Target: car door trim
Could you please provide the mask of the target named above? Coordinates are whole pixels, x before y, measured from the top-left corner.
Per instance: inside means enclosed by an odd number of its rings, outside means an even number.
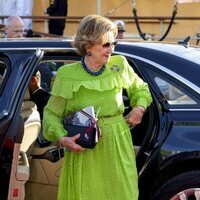
[[[200,109],[195,109],[197,108],[191,109],[193,108],[185,109],[179,108],[181,109],[177,108],[175,109],[173,108],[169,109],[171,111],[178,111],[185,112],[185,111],[189,112],[193,111],[191,112],[197,111],[195,112],[200,112]]]

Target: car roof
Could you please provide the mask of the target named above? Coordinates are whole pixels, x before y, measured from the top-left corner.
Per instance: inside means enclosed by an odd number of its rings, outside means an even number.
[[[192,61],[200,64],[200,48],[197,46],[185,46],[180,44],[174,43],[156,42],[136,42],[132,43],[128,42],[121,42],[125,45],[127,45],[136,46],[145,49],[146,49],[163,52],[163,53],[168,54],[174,55],[188,60],[192,60]]]
[[[119,40],[114,53],[122,54],[123,55],[137,58],[137,59],[149,61],[165,67],[170,70],[190,80],[195,84],[200,85],[200,81],[198,76],[200,73],[200,48],[196,46],[189,46],[187,47],[183,45],[174,43],[159,42],[133,41],[127,41]],[[13,49],[11,48],[20,49],[39,49],[37,48],[46,49],[53,48],[53,50],[58,49],[71,49],[73,40],[72,39],[54,38],[32,38],[14,39],[10,39],[4,38],[0,40],[0,51],[4,51],[6,49]]]
[[[200,48],[197,46],[191,46],[185,47],[185,46],[173,43],[160,42],[132,41],[126,42],[128,41],[119,40],[117,45],[115,51],[123,52],[124,53],[137,55],[145,58],[153,60],[159,63],[163,54],[163,56],[176,57],[193,62],[200,65]],[[0,40],[0,50],[11,49],[39,49],[37,48],[46,49],[50,48],[57,49],[65,49],[74,47],[72,46],[73,39],[51,38],[28,38],[12,39],[4,38]]]
[[[0,50],[3,49],[9,49],[13,48],[18,49],[24,48],[28,49],[45,48],[65,48],[72,47],[72,40],[70,39],[52,38],[20,38],[15,39],[7,38],[2,38],[4,39],[0,39]]]
[[[118,40],[118,45],[122,46],[139,48],[142,49],[148,49],[152,51],[152,50],[174,55],[190,59],[192,58],[199,63],[200,59],[197,59],[200,53],[200,48],[196,46],[190,46],[186,47],[182,45],[179,45],[175,43],[158,42],[152,41],[128,41]],[[15,38],[17,39],[9,38],[1,38],[0,41],[0,49],[8,48],[17,48],[15,49],[22,48],[52,48],[50,47],[65,48],[72,47],[72,43],[73,41],[72,39],[54,38]],[[188,52],[192,52],[192,54],[190,53]]]
[[[200,81],[199,77],[200,71],[200,48],[195,46],[190,46],[186,47],[180,44],[160,42],[119,42],[121,46],[117,45],[115,49],[117,51],[122,52],[123,55],[129,56],[133,56],[136,60],[144,61],[142,65],[147,65],[144,63],[149,63],[151,66],[156,67],[161,70],[167,72],[171,75],[175,73],[181,76],[190,81],[196,85],[200,86]]]

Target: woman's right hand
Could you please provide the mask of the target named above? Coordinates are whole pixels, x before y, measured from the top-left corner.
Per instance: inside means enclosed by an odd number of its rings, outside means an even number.
[[[64,147],[69,150],[75,152],[80,153],[84,151],[86,149],[80,146],[81,145],[76,144],[76,140],[80,137],[80,134],[78,134],[72,137],[65,137],[65,136],[60,139],[59,141],[62,147]]]

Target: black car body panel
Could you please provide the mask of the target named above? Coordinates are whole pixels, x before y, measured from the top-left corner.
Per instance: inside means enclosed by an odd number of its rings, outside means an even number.
[[[140,150],[137,154],[137,164],[139,177],[140,199],[156,199],[163,187],[173,178],[189,171],[200,170],[200,161],[200,82],[199,78],[200,70],[200,48],[192,47],[187,48],[181,45],[171,44],[143,42],[119,42],[116,47],[114,53],[126,56],[127,59],[135,71],[141,77],[149,84],[153,99],[153,103],[148,109],[141,124],[132,131],[134,146],[140,146]],[[80,55],[78,55],[72,45],[72,40],[67,40],[54,39],[52,40],[16,40],[0,41],[0,61],[6,65],[6,72],[0,87],[0,196],[6,199],[9,193],[10,178],[12,169],[12,165],[14,146],[22,142],[24,129],[23,122],[20,112],[25,92],[32,75],[40,62],[68,62],[80,60]],[[173,93],[178,96],[174,99],[169,96],[175,88],[177,90]],[[42,156],[33,156],[33,158],[44,159],[44,155]],[[49,157],[45,157],[48,161]],[[184,188],[180,191],[186,190]],[[58,161],[59,159],[53,160]]]

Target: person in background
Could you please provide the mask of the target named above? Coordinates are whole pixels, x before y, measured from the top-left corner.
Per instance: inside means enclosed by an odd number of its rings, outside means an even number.
[[[121,20],[117,20],[113,22],[116,24],[116,25],[118,29],[118,33],[116,39],[123,39],[124,38],[125,26],[125,22]]]
[[[30,38],[31,37],[35,38],[39,38],[42,37],[40,34],[34,33],[32,29],[28,29],[30,30],[26,31],[26,33],[25,37]]]
[[[48,16],[55,16],[66,17],[68,12],[68,1],[66,0],[50,0],[50,6],[46,9],[46,13],[50,15]],[[49,19],[48,28],[49,26],[49,34],[53,34],[62,36],[64,32],[65,26],[65,19]]]
[[[47,140],[52,141],[58,140],[62,146],[66,149],[63,166],[60,174],[58,194],[58,200],[134,200],[138,200],[138,179],[135,156],[129,125],[134,126],[140,123],[147,107],[151,104],[152,99],[148,86],[134,71],[124,56],[118,55],[111,56],[114,50],[116,43],[115,38],[117,35],[117,27],[113,22],[106,18],[98,15],[88,15],[81,20],[74,41],[74,45],[82,56],[81,60],[61,67],[58,70],[47,106],[44,109],[43,126],[44,136]],[[97,124],[101,131],[102,136],[94,149],[86,149],[76,143],[76,140],[80,137],[79,133],[72,137],[68,137],[68,133],[63,126],[63,117],[84,108],[88,106],[93,106],[98,116]],[[130,104],[132,109],[124,119],[123,115],[124,111],[123,94],[122,94],[124,87],[130,99]]]
[[[17,0],[8,0],[10,1],[6,0],[0,0],[0,15],[3,16],[14,16],[18,15],[17,11],[18,9],[18,5]],[[5,19],[0,19],[0,24],[6,25],[7,21],[6,17]],[[19,1],[21,0],[18,0]]]
[[[32,16],[32,14],[33,0],[0,0],[0,15],[3,16]],[[24,22],[24,27],[25,31],[32,29],[32,19],[26,18],[22,18]],[[0,20],[0,24],[6,25],[7,23],[7,18]]]
[[[41,121],[43,120],[43,112],[44,108],[46,105],[49,99],[50,95],[50,93],[43,88],[41,86],[41,74],[39,70],[36,70],[31,79],[29,82],[29,86],[28,87],[30,95],[30,101],[32,101],[36,104],[38,112],[39,112]],[[38,136],[38,143],[40,147],[44,147],[49,145],[51,143],[45,139],[43,135],[43,127],[41,126],[40,132]]]
[[[37,67],[41,74],[41,85],[46,91],[50,91],[51,89],[51,82],[56,73],[57,69],[53,67],[57,64],[53,62],[44,62],[40,64],[39,63],[38,67]]]
[[[17,11],[17,15],[20,16],[27,17],[31,17],[32,15],[33,4],[33,0],[18,0],[17,3],[18,4],[17,8],[18,6]],[[23,18],[24,24],[24,28],[27,33],[28,30],[32,30],[32,19],[30,18]]]
[[[8,17],[6,25],[4,29],[5,33],[5,37],[10,38],[20,38],[24,37],[24,23],[22,19],[18,16],[12,16]]]
[[[40,114],[41,121],[43,118],[43,110],[47,103],[50,96],[50,93],[46,91],[46,90],[41,87],[41,75],[39,71],[40,70],[36,70],[31,79],[29,83],[30,100],[34,102],[37,106],[37,109]]]

